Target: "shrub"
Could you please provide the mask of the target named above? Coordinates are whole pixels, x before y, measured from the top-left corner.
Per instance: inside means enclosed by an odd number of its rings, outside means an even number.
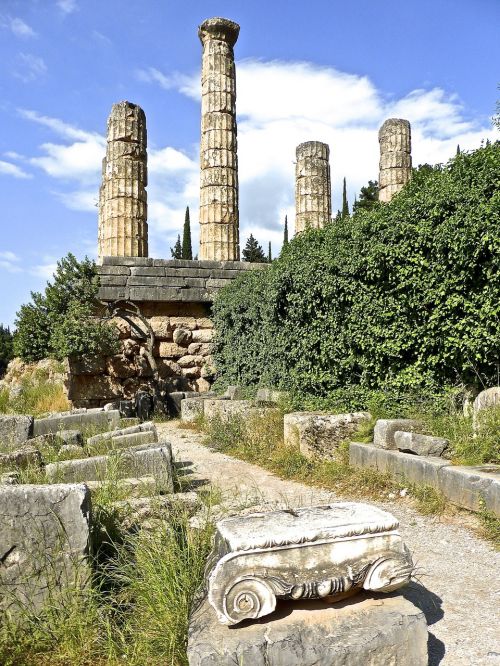
[[[112,353],[117,349],[118,337],[113,327],[102,323],[93,316],[99,285],[94,262],[86,258],[80,262],[70,253],[58,262],[53,282],[47,284],[44,294],[32,292],[32,302],[21,306],[16,319],[16,332],[14,340],[14,352],[25,361],[34,362],[47,357],[64,358],[68,356],[76,356]]]
[[[416,169],[412,180],[390,203],[366,210],[318,230],[310,230],[295,237],[266,271],[251,271],[221,290],[213,306],[216,335],[214,354],[219,386],[236,382],[248,385],[266,383],[304,395],[326,398],[340,389],[351,391],[357,407],[366,407],[373,390],[402,397],[418,393],[437,394],[441,385],[462,385],[480,388],[481,379],[485,384],[495,383],[499,359],[500,325],[500,236],[498,224],[500,213],[500,142],[469,152],[459,154],[445,166]]]

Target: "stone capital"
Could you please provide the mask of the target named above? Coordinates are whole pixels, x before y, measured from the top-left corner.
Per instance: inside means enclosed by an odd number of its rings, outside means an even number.
[[[218,40],[226,42],[232,47],[234,46],[238,38],[240,27],[238,24],[228,19],[219,17],[215,17],[206,20],[198,27],[198,35],[203,45],[210,40]]]

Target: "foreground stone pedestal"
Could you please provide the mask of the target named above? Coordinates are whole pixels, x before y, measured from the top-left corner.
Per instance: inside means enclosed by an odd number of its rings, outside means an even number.
[[[377,598],[363,594],[331,606],[321,601],[281,602],[273,616],[234,627],[229,627],[219,624],[215,613],[206,599],[193,611],[189,631],[188,656],[190,666],[232,666],[236,664],[248,666],[427,666],[427,627],[424,614],[411,603],[400,596]]]

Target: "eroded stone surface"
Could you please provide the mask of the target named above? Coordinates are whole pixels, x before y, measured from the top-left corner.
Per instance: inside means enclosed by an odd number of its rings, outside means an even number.
[[[42,457],[40,451],[33,446],[27,444],[21,448],[10,452],[6,454],[0,454],[0,470],[9,470],[23,469],[29,467],[41,467],[42,463]]]
[[[298,449],[305,456],[310,458],[316,456],[331,459],[335,458],[339,444],[350,438],[362,422],[370,418],[370,414],[366,412],[339,414],[328,414],[320,412],[295,412],[284,415],[284,442],[286,446]]]
[[[210,18],[199,26],[198,34],[203,46],[201,83],[202,94],[201,105],[202,120],[200,154],[200,260],[239,260],[239,210],[236,107],[236,80],[233,48],[238,38],[239,26],[232,21],[222,18]]]
[[[29,415],[0,415],[0,445],[5,449],[14,449],[19,445],[24,443],[33,434],[33,417]]]
[[[395,194],[399,192],[410,179],[412,167],[411,152],[411,128],[408,120],[392,118],[385,121],[379,131],[380,156],[379,173],[379,201],[384,202],[389,202]]]
[[[378,419],[375,425],[374,432],[374,446],[386,449],[396,449],[398,448],[395,441],[394,436],[397,431],[410,432],[417,432],[421,429],[422,425],[420,422],[412,419]]]
[[[368,504],[347,502],[328,505],[259,513],[223,519],[217,523],[214,545],[206,573],[208,599],[221,623],[230,625],[264,616],[274,611],[277,599],[343,598],[364,590],[391,592],[408,583],[413,569],[412,559],[398,532],[399,523],[393,515]]]
[[[76,482],[96,481],[153,475],[157,482],[159,488],[166,492],[173,492],[172,467],[172,459],[171,448],[169,444],[162,444],[155,448],[130,451],[124,450],[109,456],[98,456],[77,460],[71,460],[52,463],[46,466],[46,474],[49,481]]]
[[[415,454],[421,456],[441,456],[448,447],[450,442],[447,439],[410,432],[396,431],[394,434],[394,441],[397,448],[401,451]]]
[[[362,593],[355,599],[330,605],[323,601],[281,602],[271,621],[250,623],[233,629],[219,623],[215,613],[206,599],[201,601],[192,615],[189,629],[188,656],[190,666],[233,666],[237,664],[260,666],[425,666],[428,662],[427,651],[427,627],[424,613],[402,597],[372,598]]]
[[[86,485],[0,485],[0,610],[14,617],[20,614],[20,610],[39,611],[48,600],[52,605],[55,599],[69,589],[86,585],[90,572],[87,560],[89,544],[90,494]]]
[[[120,418],[120,414],[118,410],[111,410],[107,411],[99,410],[86,410],[70,413],[62,414],[40,419],[35,419],[33,427],[33,432],[35,436],[57,433],[63,430],[76,427],[81,428],[87,426],[112,429],[118,425]]]
[[[142,109],[137,105],[124,101],[113,105],[108,121],[107,132],[107,150],[103,162],[99,204],[98,257],[108,256],[148,257],[147,198],[147,147],[146,118]]]
[[[296,149],[296,165],[295,198],[296,207],[295,232],[299,233],[309,228],[321,228],[331,220],[331,186],[329,156],[329,146],[325,143],[314,141],[310,141],[300,144]]]

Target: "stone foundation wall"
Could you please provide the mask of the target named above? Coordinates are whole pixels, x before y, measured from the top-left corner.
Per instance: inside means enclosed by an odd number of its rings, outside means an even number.
[[[214,331],[210,316],[210,305],[206,303],[162,303],[134,302],[148,321],[155,335],[153,354],[158,365],[160,377],[165,380],[167,391],[195,391],[204,392],[210,389],[214,371],[212,366],[211,345]],[[76,407],[97,407],[117,399],[132,399],[138,390],[151,391],[153,373],[146,354],[146,341],[131,325],[121,318],[109,320],[118,328],[121,352],[113,357],[70,361],[67,381],[68,397]],[[133,319],[141,330],[145,328],[138,319]]]

